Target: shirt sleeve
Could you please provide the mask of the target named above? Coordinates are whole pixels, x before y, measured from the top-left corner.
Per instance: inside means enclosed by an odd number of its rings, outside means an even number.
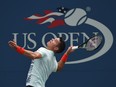
[[[40,53],[42,56],[43,57],[44,57],[46,53],[45,54],[45,50],[42,46],[41,48],[39,48],[36,52]]]

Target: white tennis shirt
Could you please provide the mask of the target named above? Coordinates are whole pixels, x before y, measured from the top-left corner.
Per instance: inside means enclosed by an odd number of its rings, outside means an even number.
[[[39,52],[42,56],[43,57],[39,59],[35,59],[31,61],[33,62],[31,63],[27,78],[26,85],[26,86],[30,85],[34,87],[45,87],[45,83],[49,76],[52,72],[56,72],[57,70],[58,64],[56,60],[56,57],[54,56],[54,52],[43,47],[40,48],[36,51]]]

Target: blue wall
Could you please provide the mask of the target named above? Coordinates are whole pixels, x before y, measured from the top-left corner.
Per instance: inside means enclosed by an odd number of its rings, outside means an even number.
[[[85,10],[86,10],[86,7],[90,7],[91,9],[87,14],[88,17],[96,20],[99,21],[108,27],[112,33],[114,38],[114,41],[112,46],[108,52],[101,56],[97,59],[87,62],[78,64],[66,65],[62,71],[57,73],[53,73],[48,80],[46,84],[46,87],[116,87],[116,60],[115,51],[116,45],[115,47],[116,41],[115,37],[116,35],[116,27],[115,25],[116,15],[115,11],[116,7],[115,3],[116,3],[114,0],[84,0],[33,0],[2,0],[0,3],[0,50],[0,56],[1,54],[0,61],[0,87],[25,87],[25,82],[30,63],[31,60],[27,58],[22,55],[20,55],[11,49],[8,45],[8,41],[13,39],[13,33],[19,33],[18,39],[18,43],[19,45],[23,45],[23,39],[24,39],[22,35],[23,33],[27,33],[28,34],[32,32],[36,33],[36,37],[32,35],[32,39],[36,40],[37,44],[36,48],[30,50],[34,51],[41,46],[42,46],[41,40],[43,35],[48,32],[56,33],[61,32],[91,32],[93,28],[91,26],[85,25],[80,25],[79,27],[61,26],[51,29],[46,28],[49,24],[40,25],[35,23],[37,21],[27,21],[23,19],[34,14],[39,13],[43,15],[43,11],[49,9],[55,11],[57,7],[63,6],[71,9],[74,8],[81,8]],[[77,60],[82,57],[82,58],[88,55],[93,55],[88,53],[77,50],[77,51],[71,54],[69,58],[69,62],[71,60]],[[56,55],[58,60],[59,60],[63,53],[62,53],[58,55]],[[33,44],[28,41],[27,42],[28,46],[33,46]],[[69,45],[67,40],[67,47]],[[28,49],[27,47],[24,48]]]

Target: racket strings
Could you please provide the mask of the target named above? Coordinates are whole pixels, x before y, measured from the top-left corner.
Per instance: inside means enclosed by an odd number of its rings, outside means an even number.
[[[91,51],[96,49],[96,47],[97,49],[100,44],[102,39],[102,37],[98,36],[96,36],[90,39],[89,40],[86,46],[86,50]]]

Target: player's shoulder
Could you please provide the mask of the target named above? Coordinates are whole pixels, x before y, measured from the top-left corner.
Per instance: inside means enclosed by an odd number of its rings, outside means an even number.
[[[45,47],[41,47],[36,50],[38,52],[42,51],[43,53],[45,50],[45,53],[47,49]]]
[[[38,48],[40,49],[47,50],[45,49],[47,48],[43,47]]]
[[[45,53],[48,54],[54,55],[54,52],[52,50],[48,50],[48,49],[44,47],[40,47],[37,51],[40,52],[40,51]]]

